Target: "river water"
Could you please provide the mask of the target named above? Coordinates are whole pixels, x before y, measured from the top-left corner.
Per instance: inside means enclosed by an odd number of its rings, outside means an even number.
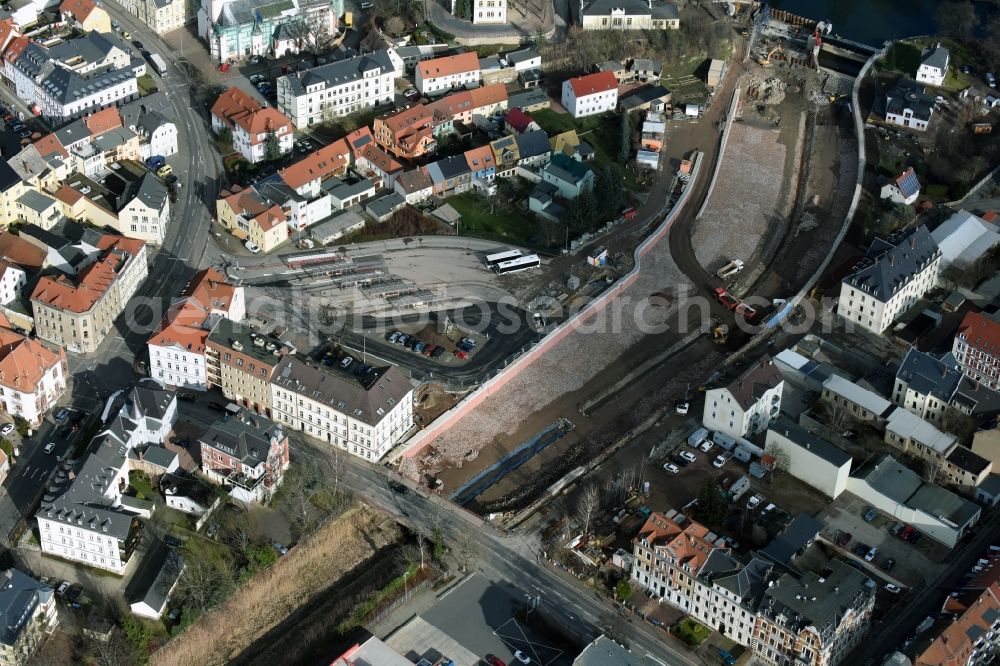
[[[871,45],[879,45],[887,39],[920,35],[934,34],[936,30],[935,12],[940,0],[772,0],[768,3],[774,8],[782,9],[807,18],[833,22],[833,32],[847,38]]]

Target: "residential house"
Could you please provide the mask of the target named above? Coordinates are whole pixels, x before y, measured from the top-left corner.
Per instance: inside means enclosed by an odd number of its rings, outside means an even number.
[[[673,1],[613,0],[591,0],[582,2],[580,15],[581,25],[584,30],[627,30],[678,29],[680,25],[679,11]]]
[[[351,163],[351,152],[346,141],[340,139],[308,155],[300,160],[278,172],[281,179],[284,183],[298,194],[314,200],[321,195],[321,183],[323,179],[343,174]]]
[[[255,245],[264,253],[269,253],[281,245],[289,238],[290,233],[287,215],[281,206],[266,199],[253,187],[242,189],[237,185],[232,188],[233,192],[223,190],[216,202],[216,221],[237,238],[248,241]]]
[[[128,49],[115,35],[90,32],[85,35],[58,42],[49,46],[22,38],[14,39],[4,53],[3,74],[11,84],[14,94],[29,107],[37,107],[38,113],[56,126],[92,112],[139,98],[136,78],[146,72],[143,60],[131,56]]]
[[[407,72],[414,72],[416,65],[420,62],[432,59],[444,54],[450,50],[449,45],[441,43],[417,45],[409,44],[402,46],[394,46],[384,38],[370,47],[364,46],[373,50],[392,46],[396,55],[403,63],[403,70],[397,70],[396,76],[401,79]],[[369,37],[378,38],[378,32],[374,31],[369,33]]]
[[[182,0],[115,0],[123,9],[147,25],[159,36],[182,27],[195,19],[198,4]]]
[[[496,166],[492,149],[489,145],[486,145],[466,151],[464,155],[471,173],[473,184],[477,183],[488,183],[493,181],[496,176]]]
[[[499,177],[509,177],[513,175],[515,170],[519,163],[520,159],[517,136],[505,136],[490,143],[496,164],[496,175]]]
[[[969,378],[993,391],[1000,391],[1000,313],[989,314],[982,312],[970,312],[965,315],[954,338],[952,352],[959,369]]]
[[[618,82],[619,84],[626,80],[626,65],[622,61],[616,60],[609,60],[596,63],[593,67],[594,72],[608,72],[613,74]]]
[[[516,108],[528,113],[543,109],[548,109],[551,105],[551,101],[546,92],[540,89],[530,89],[511,93],[508,99],[508,108]]]
[[[59,7],[60,14],[71,22],[78,29],[82,32],[88,32],[109,33],[113,32],[110,17],[106,10],[99,6],[95,0],[63,0]]]
[[[258,331],[246,325],[223,318],[218,321],[210,333],[206,343],[206,374],[209,386],[218,386],[228,399],[266,416],[271,414],[271,382],[274,371],[281,359],[289,350],[288,345],[275,337]]]
[[[177,128],[172,119],[174,111],[165,93],[159,91],[121,106],[119,110],[123,125],[137,134],[140,139],[140,158],[144,160],[157,155],[168,157],[177,153]]]
[[[376,183],[366,178],[355,178],[343,179],[336,177],[330,177],[323,182],[323,191],[327,193],[333,210],[338,211],[360,204],[376,195]]]
[[[837,312],[847,321],[878,334],[884,331],[904,312],[919,300],[936,283],[941,260],[941,252],[925,225],[915,229],[901,230],[884,239],[876,238],[872,243],[866,256],[842,282]]]
[[[615,110],[618,102],[618,82],[612,72],[599,72],[566,80],[563,84],[561,103],[574,118],[580,118]]]
[[[767,587],[758,613],[750,648],[756,661],[774,666],[793,662],[808,666],[833,666],[841,662],[865,637],[870,627],[876,592],[865,574],[839,559],[831,559],[826,567],[831,571],[822,575],[810,572],[797,576],[787,572]]]
[[[462,54],[440,57],[425,61],[417,64],[414,82],[417,90],[423,95],[431,95],[440,94],[456,88],[480,84],[480,72],[478,58],[475,52],[471,51]]]
[[[145,242],[108,234],[103,234],[87,252],[89,263],[82,264],[74,274],[45,275],[37,282],[31,295],[31,300],[37,337],[81,353],[94,353],[111,329],[115,320],[123,311],[148,273]]]
[[[353,210],[346,210],[323,222],[310,227],[309,232],[312,237],[321,244],[329,244],[365,228],[366,222],[365,218]]]
[[[943,86],[948,70],[950,55],[949,50],[938,43],[932,47],[927,47],[922,50],[920,61],[916,74],[916,82],[938,87]]]
[[[272,107],[263,107],[247,93],[233,86],[217,98],[211,110],[212,128],[217,135],[224,129],[229,131],[232,139],[233,147],[238,151],[252,164],[292,152],[294,130],[290,119]]]
[[[473,123],[475,111],[480,115],[493,112],[505,104],[506,92],[502,84],[484,87],[474,97],[472,91],[460,91],[447,95],[429,103],[416,105],[375,119],[373,126],[373,135],[377,143],[386,151],[399,158],[412,160],[434,153],[437,147],[437,139],[454,131],[455,125]]]
[[[205,521],[220,503],[220,499],[217,493],[210,487],[195,477],[176,474],[164,474],[159,480],[159,488],[165,499],[167,506],[197,518],[196,528],[200,530]]]
[[[150,375],[167,386],[205,391],[208,387],[205,350],[209,332],[219,317],[239,322],[245,318],[246,304],[244,287],[228,283],[225,276],[215,269],[209,268],[199,272],[191,279],[171,306],[157,330],[148,339]]]
[[[963,376],[961,372],[931,355],[912,347],[908,351],[896,374],[892,397],[893,403],[908,410],[932,423],[942,425],[952,411],[951,404]]]
[[[548,136],[544,130],[529,130],[515,137],[514,140],[517,146],[517,166],[528,167],[540,167],[549,162],[551,155]],[[501,162],[497,157],[498,169],[498,175],[500,175],[499,166]]]
[[[852,457],[844,451],[785,417],[779,417],[769,428],[766,435],[765,452],[776,456],[783,455],[785,459],[786,472],[823,493],[828,498],[835,499],[846,490],[852,462]]]
[[[475,123],[480,124],[493,117],[507,110],[508,106],[507,86],[502,83],[496,83],[474,88],[468,91],[468,95],[471,102],[471,121]]]
[[[202,472],[207,479],[226,488],[234,499],[246,503],[263,503],[269,500],[277,490],[289,465],[289,438],[280,425],[263,416],[241,409],[226,419],[215,421],[198,440],[201,454]]]
[[[940,248],[942,255],[942,266],[955,265],[965,268],[972,265],[981,258],[1000,244],[1000,230],[997,225],[961,209],[935,228],[931,235]]]
[[[31,188],[10,165],[4,160],[0,160],[0,230],[5,229],[18,218],[14,203],[26,192]]]
[[[540,70],[542,65],[541,55],[534,49],[530,47],[518,49],[514,51],[507,52],[502,55],[502,59],[519,72],[534,70]]]
[[[507,21],[507,0],[473,0],[471,21],[475,25],[488,25],[505,24]]]
[[[893,516],[895,520],[911,525],[922,533],[952,549],[980,518],[981,510],[979,506],[943,488],[923,481],[919,475],[900,464],[890,456],[884,455],[854,473],[848,480],[848,492],[887,515]]]
[[[518,109],[510,109],[505,117],[504,121],[509,131],[516,135],[529,131],[536,131],[542,129],[530,116]]]
[[[940,482],[956,487],[968,494],[975,494],[980,486],[992,476],[992,460],[980,455],[964,445],[960,445],[955,447],[945,460],[943,465],[939,468],[938,475]]]
[[[4,316],[4,326],[0,326],[0,408],[10,416],[22,418],[35,428],[40,424],[47,411],[54,407],[66,392],[68,369],[65,351],[60,347],[57,352],[51,350],[37,341],[10,329]]]
[[[891,180],[882,187],[880,195],[881,199],[887,199],[894,203],[902,205],[909,205],[915,202],[920,194],[920,186],[915,173],[912,167],[908,167],[902,173]]]
[[[296,53],[314,44],[327,42],[339,33],[338,18],[343,12],[342,5],[323,0],[205,0],[199,0],[197,12],[197,34],[207,41],[210,55],[214,62],[231,63],[248,57],[265,56],[277,58]]]
[[[426,171],[432,182],[432,191],[434,195],[449,196],[453,194],[459,194],[470,189],[472,178],[472,171],[464,155],[455,155],[437,161],[426,166]]]
[[[379,222],[383,222],[389,220],[395,212],[406,206],[406,201],[403,196],[394,191],[387,194],[367,203],[365,207],[365,212]]]
[[[123,575],[145,529],[139,516],[151,514],[152,504],[126,495],[131,450],[143,444],[159,444],[165,441],[176,420],[176,397],[150,378],[139,381],[128,393],[119,391],[110,398],[104,412],[105,419],[78,473],[55,478],[35,515],[38,525],[42,553]]]
[[[73,220],[86,220],[92,224],[107,228],[129,238],[134,238],[152,244],[162,244],[171,215],[170,197],[164,184],[155,176],[134,162],[130,163],[119,163],[119,168],[108,171],[100,180],[92,179],[78,172],[70,173],[53,195],[60,205],[62,215]]]
[[[568,199],[575,199],[584,191],[592,191],[594,186],[595,178],[594,172],[589,166],[571,158],[562,153],[558,153],[552,157],[551,161],[543,167],[540,173],[543,182],[548,183],[555,187],[559,196]]]
[[[15,201],[13,207],[19,219],[47,230],[52,228],[63,219],[62,209],[58,201],[51,197],[36,190],[28,190]]]
[[[662,71],[662,64],[659,60],[637,58],[629,61],[626,74],[626,78],[631,81],[646,83],[652,81],[659,81]]]
[[[394,191],[404,198],[407,204],[415,205],[425,201],[433,194],[433,183],[425,167],[419,167],[403,173],[397,177],[393,186]]]
[[[912,81],[902,79],[887,94],[885,100],[885,119],[888,124],[909,128],[919,131],[925,131],[934,113],[935,101],[933,97],[927,94],[922,86]]]
[[[572,666],[603,666],[607,664],[614,664],[618,666],[644,666],[645,657],[636,656],[629,649],[602,634],[586,646],[583,650],[572,662]],[[335,662],[334,666],[349,666],[348,662]],[[399,666],[406,666],[401,663]]]
[[[0,662],[7,664],[25,664],[32,661],[48,634],[54,630],[58,623],[58,615],[54,590],[19,570],[12,568],[0,572],[0,624],[4,629],[0,634]]]
[[[360,376],[337,368],[328,369],[314,366],[295,356],[289,355],[281,360],[274,372],[272,382],[273,413],[275,420],[361,458],[374,462],[379,460],[404,438],[413,425],[412,399],[413,393],[410,382],[395,365],[374,369]]]
[[[716,629],[727,638],[746,647],[751,643],[759,607],[767,585],[774,580],[774,564],[757,555],[744,564],[725,549],[716,547],[698,571],[692,605],[692,614],[700,621]]]
[[[404,170],[403,165],[381,149],[376,143],[370,129],[364,126],[348,134],[345,139],[350,147],[357,170],[376,183],[378,187],[391,188],[395,180]]]
[[[370,53],[278,77],[276,85],[278,109],[289,118],[297,128],[303,128],[367,109],[393,103],[393,85],[396,73],[389,51],[384,49]]]
[[[884,440],[902,451],[936,464],[941,464],[958,445],[956,437],[939,429],[910,411],[896,407],[886,420]]]
[[[21,297],[22,290],[26,286],[27,278],[26,272],[19,266],[4,259],[0,259],[0,305],[7,305]]]
[[[708,389],[705,394],[705,404],[702,423],[706,428],[736,437],[750,436],[764,431],[779,414],[784,381],[771,358],[765,355],[725,387]]]

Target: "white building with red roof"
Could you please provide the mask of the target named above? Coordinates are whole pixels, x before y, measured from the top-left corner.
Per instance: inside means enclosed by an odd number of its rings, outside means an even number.
[[[454,88],[459,88],[470,85],[479,85],[481,78],[481,73],[478,56],[473,50],[465,53],[431,59],[417,64],[415,78],[415,87],[423,95],[434,95],[447,92]]]
[[[994,391],[1000,390],[1000,315],[995,313],[991,315],[981,312],[969,312],[965,316],[954,339],[952,352],[961,371],[970,378]]]
[[[615,110],[618,102],[618,82],[613,72],[605,71],[573,78],[564,81],[562,91],[561,104],[575,119]]]
[[[64,350],[53,351],[39,342],[0,325],[0,408],[12,416],[19,416],[34,426],[38,425],[46,412],[56,404],[66,390],[67,362]]]
[[[211,110],[212,127],[216,135],[226,127],[231,131],[233,147],[237,150],[251,163],[257,163],[266,159],[268,141],[275,141],[278,153],[286,154],[292,151],[294,129],[290,119],[273,107],[263,107],[247,93],[234,86],[219,96]]]
[[[165,385],[202,391],[208,388],[205,353],[206,342],[211,329],[221,317],[241,322],[245,317],[246,307],[244,288],[228,283],[219,271],[209,268],[195,275],[172,306],[158,329],[149,339],[150,375]]]

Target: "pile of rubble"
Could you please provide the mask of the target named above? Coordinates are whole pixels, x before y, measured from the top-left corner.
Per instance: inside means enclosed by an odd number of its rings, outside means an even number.
[[[784,81],[777,77],[769,77],[764,79],[752,74],[747,77],[746,86],[748,98],[760,103],[770,105],[775,105],[781,103],[785,97],[786,85]]]

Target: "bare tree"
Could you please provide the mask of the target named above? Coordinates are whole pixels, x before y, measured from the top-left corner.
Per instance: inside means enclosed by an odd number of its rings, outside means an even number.
[[[89,645],[94,657],[94,663],[98,666],[133,666],[137,661],[135,650],[118,627],[114,627],[106,641],[96,637],[89,640]]]
[[[773,459],[772,465],[769,474],[769,482],[773,482],[774,472],[787,472],[790,466],[791,460],[789,453],[782,447],[773,444],[767,448],[767,453],[771,455]]]
[[[822,409],[822,416],[828,427],[838,435],[842,435],[853,422],[853,418],[846,406],[835,400],[825,400]]]
[[[282,486],[281,505],[292,523],[300,533],[305,531],[309,523],[309,517],[315,506],[314,501],[320,494],[329,490],[325,477],[318,461],[312,457],[295,463],[286,474]]]
[[[576,516],[581,523],[584,539],[589,535],[592,522],[597,512],[599,504],[599,490],[594,486],[587,486],[582,492],[578,501]]]
[[[228,511],[227,514],[224,527],[229,537],[231,544],[239,551],[242,556],[246,557],[249,549],[253,542],[254,536],[256,532],[256,522],[248,511]]]
[[[480,543],[475,539],[472,532],[468,530],[462,530],[455,548],[455,555],[462,572],[466,572],[471,565],[480,559],[482,552]]]

